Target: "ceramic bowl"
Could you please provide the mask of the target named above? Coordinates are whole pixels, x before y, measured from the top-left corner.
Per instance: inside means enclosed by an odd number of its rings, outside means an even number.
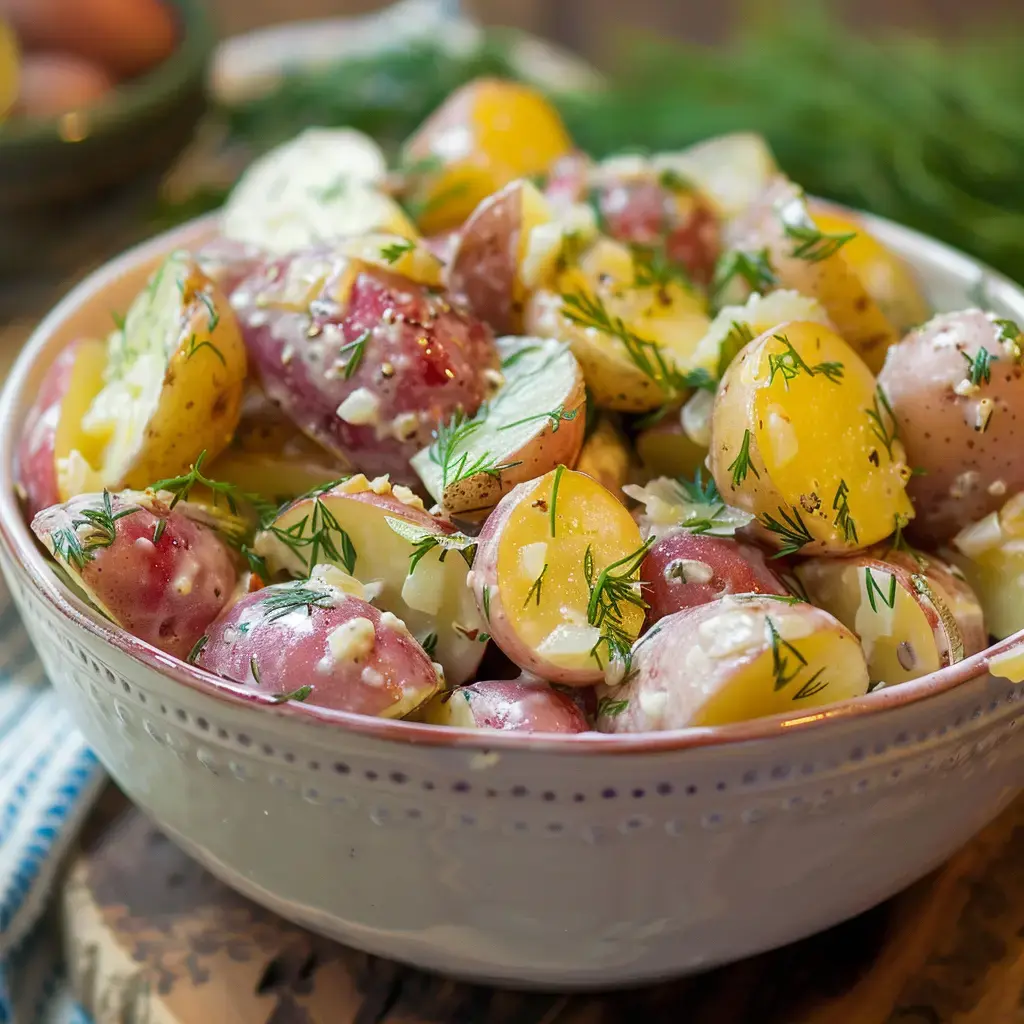
[[[97,754],[126,793],[217,877],[285,917],[364,950],[456,976],[494,983],[560,989],[617,986],[695,971],[798,939],[877,904],[938,865],[1009,803],[1024,783],[1023,633],[933,676],[798,717],[778,717],[729,726],[636,736],[536,736],[456,730],[366,718],[292,704],[279,706],[171,659],[107,623],[65,592],[36,548],[13,496],[10,475],[19,426],[47,365],[67,340],[108,328],[110,310],[124,307],[163,252],[197,242],[214,228],[208,219],[156,239],[104,267],[71,292],[41,324],[12,372],[0,402],[0,561],[45,667]],[[868,228],[914,264],[939,308],[964,306],[981,282],[1000,313],[1024,320],[1024,291],[956,252],[895,225],[870,218]]]

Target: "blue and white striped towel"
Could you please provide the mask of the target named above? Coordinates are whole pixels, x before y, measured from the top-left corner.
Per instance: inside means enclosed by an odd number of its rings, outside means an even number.
[[[64,980],[57,914],[48,912],[52,888],[64,856],[94,802],[104,780],[102,770],[47,680],[4,584],[0,578],[0,1024],[88,1024],[87,1018],[69,997]]]

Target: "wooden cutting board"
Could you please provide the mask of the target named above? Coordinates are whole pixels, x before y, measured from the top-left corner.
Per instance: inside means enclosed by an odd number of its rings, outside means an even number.
[[[1024,797],[944,867],[897,898],[845,924],[794,945],[701,976],[625,993],[569,996],[514,993],[455,983],[339,946],[289,924],[232,892],[199,867],[133,808],[106,824],[72,864],[63,893],[70,970],[77,995],[97,1024],[1024,1024]]]

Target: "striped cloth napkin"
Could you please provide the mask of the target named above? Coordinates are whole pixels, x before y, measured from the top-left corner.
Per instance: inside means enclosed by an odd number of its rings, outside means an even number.
[[[58,916],[48,899],[65,855],[105,781],[102,770],[47,680],[4,584],[0,580],[0,1024],[90,1024],[69,996],[64,979]]]

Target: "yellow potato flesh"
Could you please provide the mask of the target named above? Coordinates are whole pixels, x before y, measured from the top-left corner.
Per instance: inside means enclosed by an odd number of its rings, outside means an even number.
[[[1,122],[16,102],[19,89],[19,57],[17,41],[12,28],[4,20],[0,19],[0,120]]]
[[[442,287],[442,262],[422,244],[397,234],[372,233],[343,241],[339,247],[339,251],[350,257],[401,275],[422,284],[434,287]]]
[[[692,724],[696,726],[712,726],[782,713],[795,714],[838,701],[862,695],[866,689],[863,658],[854,637],[843,633],[821,630],[809,636],[789,641],[807,663],[803,666],[792,652],[780,646],[781,656],[788,660],[787,677],[794,677],[783,686],[776,689],[775,655],[770,647],[727,677],[696,712]],[[784,641],[787,636],[784,619],[771,617]]]
[[[532,649],[537,651],[559,626],[586,627],[590,590],[584,570],[589,547],[592,556],[595,580],[604,568],[640,550],[642,543],[639,529],[626,509],[602,486],[579,472],[562,471],[554,500],[551,495],[558,470],[545,475],[514,510],[504,528],[497,557],[497,584],[503,608],[518,636]],[[562,667],[595,669],[608,664],[607,646],[602,643],[596,652],[545,653],[546,659]],[[622,602],[620,624],[631,643],[638,634],[644,618],[644,609]],[[551,507],[555,507],[553,536]]]
[[[874,431],[871,413],[876,407],[876,383],[865,365],[840,337],[818,323],[794,322],[780,325],[771,335],[763,336],[732,369],[716,399],[713,430],[713,472],[719,488],[730,502],[759,517],[763,526],[787,518],[803,524],[800,546],[819,542],[803,552],[857,550],[892,534],[897,518],[906,522],[914,513],[905,489],[908,473],[898,441],[892,444],[893,458]],[[742,442],[749,433],[750,468],[743,477],[738,471]],[[841,365],[842,377],[826,375],[825,364]],[[783,548],[788,540],[776,531],[772,537]],[[788,374],[779,367],[779,360],[796,369]]]
[[[99,488],[92,467],[99,464],[102,446],[82,430],[82,420],[91,403],[102,388],[107,358],[106,343],[93,339],[87,339],[78,343],[69,388],[63,400],[54,440],[54,450],[58,487],[61,501],[66,501],[77,494],[88,492]]]

